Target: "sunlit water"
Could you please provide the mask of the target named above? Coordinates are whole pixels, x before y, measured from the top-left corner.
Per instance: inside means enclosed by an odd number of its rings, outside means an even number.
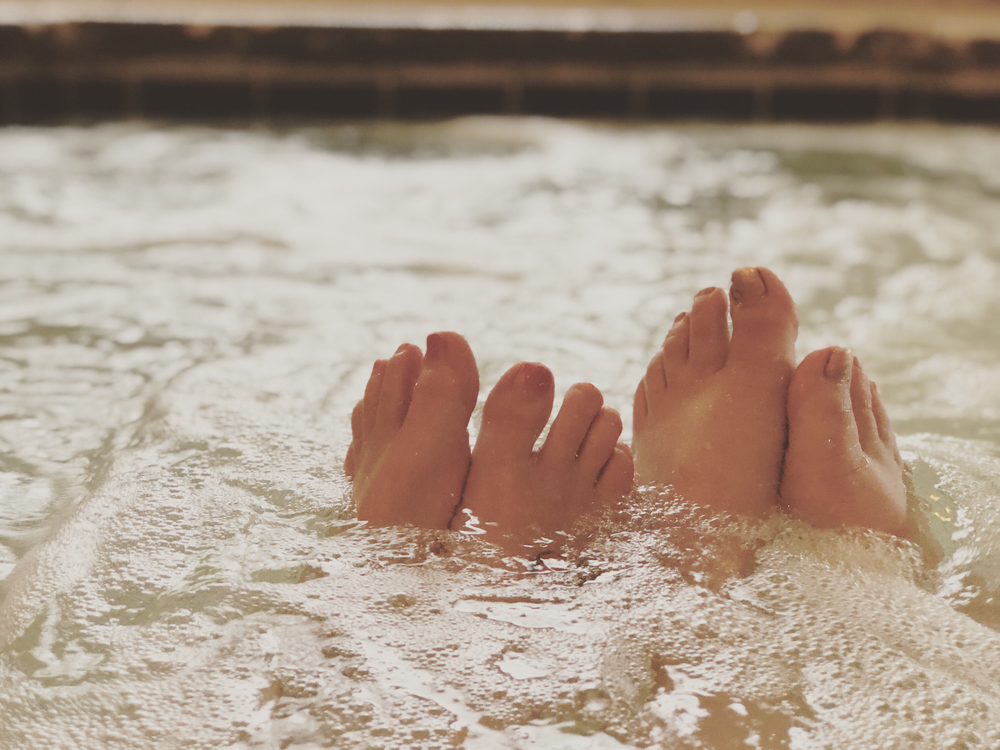
[[[466,121],[440,126],[370,126],[274,133],[145,127],[0,131],[0,564],[6,577],[0,614],[0,748],[365,748],[388,747],[545,748],[999,748],[1000,728],[1000,140],[996,132],[925,127],[616,129],[537,121]],[[921,549],[873,535],[816,531],[780,516],[761,526],[698,516],[665,495],[648,490],[590,528],[554,560],[521,559],[449,533],[359,527],[340,466],[349,440],[349,415],[375,359],[434,330],[460,330],[477,353],[485,391],[516,360],[542,360],[555,371],[558,395],[577,380],[593,381],[629,423],[633,389],[674,315],[705,285],[722,285],[742,265],[767,265],[785,279],[801,310],[800,354],[833,343],[852,346],[886,398],[919,496],[913,502],[943,550],[940,561],[924,562]]]

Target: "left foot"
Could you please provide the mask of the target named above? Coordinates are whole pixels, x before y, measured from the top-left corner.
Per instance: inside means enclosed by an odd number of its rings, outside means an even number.
[[[470,462],[468,423],[478,398],[479,382],[475,359],[465,339],[454,333],[435,333],[427,337],[427,356],[423,355],[418,347],[404,343],[390,359],[376,361],[363,398],[352,412],[352,442],[345,460],[344,471],[353,482],[358,518],[376,526],[411,524],[427,528],[446,529],[460,501]]]
[[[522,542],[569,528],[577,517],[622,498],[632,486],[633,472],[631,453],[625,445],[617,442],[623,427],[618,412],[604,407],[600,390],[586,383],[571,387],[541,449],[536,452],[532,448],[545,426],[553,406],[554,386],[551,371],[537,363],[521,363],[507,372],[494,387],[484,406],[482,423],[460,509],[451,526],[458,531],[475,516],[491,542],[509,535]]]
[[[908,519],[902,460],[886,413],[876,388],[863,372],[857,359],[846,349],[833,347],[809,354],[794,372],[788,400],[789,441],[781,487],[781,503],[791,515],[820,528],[859,526],[906,537],[912,535]]]

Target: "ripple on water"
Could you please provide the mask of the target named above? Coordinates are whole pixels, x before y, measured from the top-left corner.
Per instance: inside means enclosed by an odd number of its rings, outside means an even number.
[[[6,573],[0,616],[0,735],[10,747],[675,748],[994,748],[1000,746],[1000,454],[997,304],[1000,148],[989,131],[924,127],[617,128],[536,121],[467,120],[433,126],[362,126],[277,133],[123,125],[0,132],[0,573]],[[833,343],[851,345],[877,380],[898,423],[931,553],[870,534],[819,532],[779,517],[763,525],[707,515],[652,487],[578,527],[559,561],[509,553],[448,532],[367,528],[355,520],[340,463],[349,440],[348,416],[375,359],[440,328],[463,331],[478,355],[484,388],[520,358],[547,362],[562,390],[578,379],[595,382],[629,422],[627,403],[665,326],[700,287],[722,284],[742,264],[770,264],[801,304],[799,354]]]

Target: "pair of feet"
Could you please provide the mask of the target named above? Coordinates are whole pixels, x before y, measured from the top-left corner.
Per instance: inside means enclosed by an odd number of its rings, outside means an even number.
[[[686,499],[727,511],[762,517],[780,506],[791,515],[822,528],[859,526],[903,536],[909,534],[902,460],[881,399],[856,358],[845,348],[832,347],[810,353],[796,368],[794,348],[798,324],[794,303],[781,281],[766,268],[747,268],[734,271],[729,297],[721,288],[708,288],[696,294],[690,311],[679,315],[637,389],[634,404],[635,465],[640,483],[669,483]]]
[[[794,305],[784,285],[766,268],[735,271],[728,300],[722,289],[710,288],[696,294],[691,310],[678,316],[638,387],[634,403],[634,468],[641,483],[671,484],[685,499],[722,510],[761,517],[781,506],[792,515],[821,527],[860,526],[905,536],[907,529],[903,465],[877,391],[848,350],[834,347],[812,353],[795,369],[794,348],[798,324]],[[521,362],[505,374],[488,397],[475,449],[470,451],[467,427],[480,388],[475,360],[464,339],[450,332],[429,335],[425,357],[416,346],[402,345],[390,360],[376,362],[363,399],[352,413],[353,439],[344,468],[352,480],[359,518],[376,525],[407,523],[433,528],[460,528],[475,516],[484,532],[532,538],[568,527],[575,517],[617,500],[629,491],[633,477],[633,454],[620,442],[621,420],[592,385],[580,384],[571,387],[540,451],[532,450],[553,408],[553,377],[543,365]]]
[[[468,425],[478,398],[479,382],[475,359],[466,341],[455,332],[428,335],[426,356],[414,345],[402,344],[390,360],[376,360],[363,398],[352,414],[353,439],[345,461],[345,473],[353,480],[358,517],[374,525],[411,524],[427,528],[464,529],[498,539],[509,535],[526,540],[564,529],[576,516],[623,498],[633,483],[633,459],[627,446],[617,442],[623,427],[618,413],[604,406],[601,392],[589,383],[571,386],[540,450],[533,449],[551,414],[554,398],[554,376],[543,364],[523,362],[506,371],[487,398],[475,449],[470,451]]]

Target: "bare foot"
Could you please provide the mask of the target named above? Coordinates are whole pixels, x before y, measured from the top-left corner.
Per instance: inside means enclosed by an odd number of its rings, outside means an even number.
[[[617,440],[623,428],[618,412],[604,407],[600,391],[589,383],[572,385],[541,449],[535,453],[532,447],[545,426],[553,406],[554,390],[552,372],[538,363],[520,363],[504,374],[488,397],[483,409],[483,421],[473,454],[461,508],[452,525],[458,531],[467,521],[470,513],[478,519],[489,540],[501,540],[506,533],[525,541],[568,528],[579,515],[622,498],[632,485],[633,468],[630,450]]]
[[[466,341],[456,333],[435,333],[427,337],[427,356],[423,356],[418,346],[402,344],[391,359],[376,361],[362,401],[355,408],[352,415],[353,438],[343,468],[354,484],[353,494],[359,518],[377,526],[408,523],[427,528],[446,529],[458,505],[470,463],[468,423],[478,397],[479,383],[476,362]]]
[[[795,370],[788,396],[789,442],[781,488],[781,503],[791,515],[818,527],[860,526],[904,536],[909,534],[902,460],[887,415],[874,385],[863,372],[857,359],[847,349],[832,347],[809,354]]]
[[[794,343],[797,333],[797,315],[791,297],[779,279],[767,269],[742,268],[733,273],[730,295],[733,332],[729,338],[726,294],[719,288],[707,288],[696,295],[690,312],[679,315],[637,389],[634,404],[634,442],[635,465],[640,483],[668,484],[688,500],[722,510],[763,517],[775,508],[786,436],[786,395],[794,364]]]

